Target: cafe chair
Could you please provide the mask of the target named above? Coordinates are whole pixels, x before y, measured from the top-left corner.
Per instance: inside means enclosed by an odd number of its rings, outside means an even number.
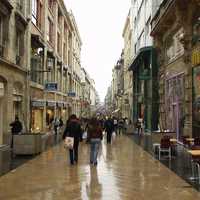
[[[184,135],[186,136],[182,136],[182,139],[183,145],[185,148],[189,148],[190,146],[190,142],[185,139],[190,138],[190,136],[188,135]]]
[[[161,157],[161,153],[163,153],[161,152],[168,153],[169,158],[171,161],[171,149],[170,142],[170,138],[162,138],[160,143],[159,150],[159,161]]]
[[[192,176],[195,177],[195,170],[196,168],[197,172],[198,177],[197,177],[200,185],[200,156],[192,156],[191,159],[192,172]],[[195,145],[191,147],[191,150],[200,150],[200,146],[195,146]]]
[[[196,146],[200,146],[200,138],[199,137],[195,137],[197,138],[194,138],[194,145]]]

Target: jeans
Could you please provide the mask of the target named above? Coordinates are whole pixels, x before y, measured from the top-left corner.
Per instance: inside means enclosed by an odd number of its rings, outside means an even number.
[[[111,142],[112,136],[112,132],[108,131],[107,132],[107,143],[110,144]]]
[[[96,139],[91,139],[90,142],[91,151],[90,152],[90,163],[93,164],[97,164],[97,158],[100,145],[101,141],[101,139],[99,138],[94,138]]]
[[[74,144],[73,149],[70,149],[69,152],[70,159],[70,163],[73,165],[75,161],[77,164],[78,160],[78,150],[79,142],[75,141],[74,140]]]

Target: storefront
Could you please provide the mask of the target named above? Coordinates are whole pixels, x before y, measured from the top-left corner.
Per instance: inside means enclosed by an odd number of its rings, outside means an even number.
[[[43,120],[44,109],[45,105],[45,101],[41,100],[35,100],[31,101],[31,132],[33,133],[37,133],[43,131],[44,127]]]
[[[181,139],[184,133],[183,132],[184,127],[185,109],[184,110],[185,102],[185,86],[184,88],[185,77],[184,73],[181,73],[173,75],[165,80],[165,104],[166,116],[168,116],[166,119],[166,126],[168,131],[176,133],[179,140]]]
[[[58,102],[56,103],[57,105],[57,117],[60,118],[62,117],[63,113],[63,102]]]
[[[154,48],[152,47],[145,47],[139,50],[139,52],[128,70],[133,70],[133,121],[136,122],[139,118],[143,118],[144,124],[147,131],[157,130],[158,128],[158,116],[159,118],[158,111],[158,82],[157,78],[158,70],[156,59],[156,53]]]
[[[193,74],[193,109],[192,111],[193,115],[192,117],[193,137],[199,137],[200,135],[200,47],[197,46],[197,47],[193,49],[192,56]]]
[[[49,128],[51,125],[52,121],[53,121],[56,114],[56,102],[54,101],[47,101],[46,106],[46,111],[47,109],[46,114],[46,124]]]

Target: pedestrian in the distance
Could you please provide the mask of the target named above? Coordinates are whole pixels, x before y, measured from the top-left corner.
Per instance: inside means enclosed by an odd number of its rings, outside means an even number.
[[[90,164],[97,165],[97,158],[101,141],[103,138],[103,133],[102,135],[103,130],[100,123],[96,118],[92,118],[89,123],[88,128],[88,136],[90,143]]]
[[[111,143],[112,135],[112,134],[114,130],[114,126],[113,121],[109,118],[105,121],[104,126],[104,128],[107,134],[107,143],[110,144]]]
[[[124,120],[122,119],[120,119],[118,123],[118,133],[119,135],[123,133],[124,127]]]
[[[79,142],[82,141],[82,132],[81,128],[80,123],[75,114],[72,114],[67,122],[65,130],[63,135],[63,139],[65,139],[65,137],[73,137],[74,139],[74,144],[72,149],[69,149],[69,151],[70,161],[71,165],[76,164],[78,161],[78,152]]]

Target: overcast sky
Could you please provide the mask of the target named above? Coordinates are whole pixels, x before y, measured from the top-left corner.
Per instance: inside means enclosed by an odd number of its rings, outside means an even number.
[[[83,41],[81,60],[82,65],[88,72],[93,80],[94,78],[96,88],[99,94],[102,102],[103,101],[107,91],[107,89],[111,82],[112,76],[112,69],[115,64],[120,56],[123,45],[122,33],[126,18],[127,17],[131,2],[131,0],[64,0],[66,4],[67,9],[71,8],[73,12],[77,22],[82,41]]]

